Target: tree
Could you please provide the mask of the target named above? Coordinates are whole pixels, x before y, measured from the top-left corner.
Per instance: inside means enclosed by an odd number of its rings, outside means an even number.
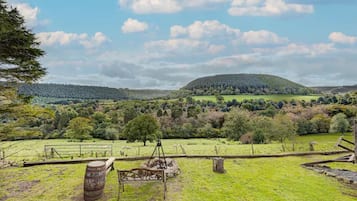
[[[37,47],[41,44],[37,41],[35,35],[29,29],[25,27],[25,22],[23,17],[19,13],[16,8],[9,8],[3,0],[0,0],[0,78],[10,81],[31,82],[35,81],[45,75],[45,68],[43,68],[37,59],[45,54],[43,51]]]
[[[93,130],[93,128],[91,124],[90,119],[82,117],[76,117],[69,122],[69,126],[67,128],[65,135],[66,136],[72,139],[79,139],[81,142],[82,140],[91,138],[90,134]]]
[[[151,142],[159,137],[159,125],[156,119],[150,115],[140,115],[132,120],[128,122],[128,123],[125,127],[123,132],[125,137],[126,137],[128,142],[131,142],[140,141],[144,143],[144,146],[146,146],[146,142],[149,141]]]
[[[259,144],[265,143],[267,136],[269,136],[270,133],[272,133],[273,127],[272,128],[273,122],[273,121],[270,117],[262,116],[257,116],[253,118],[252,128],[253,126],[253,142]]]
[[[330,132],[341,132],[343,136],[345,131],[346,132],[348,129],[350,125],[347,119],[345,114],[343,113],[339,113],[335,115],[334,115],[331,120],[330,128]]]
[[[247,111],[243,110],[239,110],[235,109],[237,110],[232,110],[227,116],[224,123],[223,127],[223,131],[228,138],[233,140],[238,141],[242,135],[246,134],[251,128],[250,117],[250,113]]]
[[[282,143],[283,151],[285,151],[285,141],[288,139],[292,141],[293,149],[294,152],[295,138],[297,129],[295,124],[293,122],[287,115],[277,114],[273,119],[272,131],[268,137],[268,139],[273,140],[278,140]]]

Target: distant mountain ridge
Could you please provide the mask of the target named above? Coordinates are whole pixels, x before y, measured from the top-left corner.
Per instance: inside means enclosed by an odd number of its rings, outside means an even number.
[[[18,89],[19,94],[27,95],[32,96],[49,97],[60,98],[83,99],[114,99],[112,100],[128,99],[128,93],[126,90],[106,87],[92,86],[73,85],[55,84],[39,84],[21,84]]]
[[[342,93],[346,93],[350,92],[357,91],[357,83],[356,85],[336,86],[324,86],[310,87],[320,93],[337,94]]]
[[[277,76],[264,74],[223,74],[217,75],[204,77],[196,79],[187,84],[183,89],[191,91],[195,95],[212,95],[217,93],[220,94],[240,94],[244,93],[257,94],[308,94],[313,93],[313,90],[300,84],[291,81]]]
[[[18,88],[18,93],[23,95],[32,96],[44,97],[48,98],[71,99],[108,99],[115,100],[138,99],[150,99],[168,96],[173,91],[171,90],[143,89],[112,88],[108,87],[92,86],[57,84],[53,84],[38,83],[34,84],[20,84]]]

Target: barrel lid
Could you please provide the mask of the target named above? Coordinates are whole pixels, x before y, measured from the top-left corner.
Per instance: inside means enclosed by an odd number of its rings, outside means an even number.
[[[103,161],[94,161],[90,162],[86,165],[89,167],[101,167],[105,165],[105,162]]]

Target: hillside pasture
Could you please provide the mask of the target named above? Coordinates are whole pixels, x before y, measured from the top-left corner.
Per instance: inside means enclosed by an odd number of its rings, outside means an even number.
[[[305,100],[304,101],[308,102],[312,100],[316,100],[321,96],[319,95],[286,95],[277,94],[273,95],[223,95],[224,101],[231,101],[234,99],[240,102],[244,100],[251,100],[263,99],[267,101],[272,101],[276,102],[283,101],[288,101],[288,102],[292,100],[301,101]],[[197,101],[197,100],[204,101],[209,101],[216,102],[216,97],[214,96],[193,96],[193,99]]]

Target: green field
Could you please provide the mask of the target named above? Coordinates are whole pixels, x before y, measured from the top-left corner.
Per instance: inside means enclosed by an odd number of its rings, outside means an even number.
[[[320,96],[321,95],[223,95],[224,99],[224,101],[231,101],[234,99],[235,99],[240,102],[244,100],[259,99],[270,100],[275,102],[284,101],[290,101],[294,99],[295,100],[300,101],[304,100],[305,101],[317,100]],[[193,99],[203,101],[203,100],[216,102],[216,97],[214,96],[194,96]]]
[[[355,188],[338,182],[335,178],[331,178],[301,167],[300,164],[319,160],[338,158],[334,156],[317,156],[249,159],[225,159],[226,174],[212,173],[212,159],[176,159],[182,172],[178,177],[168,179],[168,201],[179,201],[222,200],[253,201],[280,200],[293,201],[317,200],[315,201],[355,200],[357,195]],[[15,167],[0,169],[0,200],[14,201],[19,200],[83,200],[83,181],[86,164],[75,164],[73,165],[49,165],[29,167]],[[176,154],[182,154],[181,145],[185,150],[186,154],[215,155],[251,154],[251,145],[245,145],[223,139],[172,139],[162,141],[163,147],[167,155]],[[64,140],[26,140],[28,141],[1,142],[1,148],[12,146],[7,149],[8,154],[14,154],[7,159],[20,162],[24,160],[30,161],[43,160],[43,145],[48,144],[78,144],[78,142],[68,142]],[[162,200],[162,186],[159,182],[128,184],[121,200]],[[311,140],[316,142],[315,151],[323,151],[340,150],[334,146],[339,135],[335,134],[304,135],[296,138],[295,151],[308,151]],[[151,142],[145,147],[140,143],[127,143],[123,141],[98,141],[94,143],[107,144],[112,144],[114,148],[114,155],[118,157],[120,151],[125,151],[126,156],[150,156],[156,144]],[[107,178],[104,197],[100,200],[117,200],[118,185],[116,172],[111,172]],[[254,145],[255,154],[283,153],[281,143]],[[138,167],[145,161],[119,161],[115,163],[115,169],[129,169]],[[357,171],[357,165],[351,164],[332,163],[331,168],[343,168]],[[292,145],[288,141],[286,153],[292,151]],[[346,138],[352,140],[352,134],[347,134]],[[87,141],[83,143],[93,143],[93,141]]]
[[[167,201],[214,201],[218,200],[253,201],[302,201],[311,200],[318,201],[355,200],[356,193],[354,189],[331,178],[303,168],[300,164],[306,162],[320,160],[322,156],[311,156],[307,157],[293,157],[269,159],[249,159],[225,160],[225,174],[212,173],[212,161],[208,159],[177,159],[182,173],[175,178],[170,178],[168,182]],[[77,164],[75,165],[50,165],[21,168],[8,168],[0,170],[0,200],[14,201],[19,200],[29,201],[46,200],[83,200],[83,181],[86,164]],[[152,200],[162,200],[163,187],[161,183],[150,182],[152,183],[137,183],[127,184],[121,200],[135,200],[139,201]],[[116,171],[113,171],[108,175],[103,200],[117,200],[118,186]],[[140,166],[144,161],[124,162],[115,162],[116,169],[128,169]],[[322,158],[333,158],[337,156],[330,156]]]
[[[101,144],[109,144],[113,146],[113,156],[120,156],[120,152],[123,152],[125,156],[131,157],[136,156],[150,156],[156,144],[155,142],[149,143],[145,147],[141,142],[131,143],[121,140],[112,141],[98,140],[88,140],[82,143],[76,142],[70,142],[65,139],[54,139],[52,140],[34,140],[16,141],[0,142],[0,149],[4,149],[7,160],[16,161],[40,161],[44,159],[44,145],[60,145],[65,144],[69,145],[88,144],[92,143]],[[240,142],[232,141],[223,138],[221,139],[163,139],[162,142],[166,155],[172,155],[183,154],[192,155],[246,155],[252,154],[252,148],[250,144],[240,144]],[[304,152],[309,151],[309,142],[314,141],[318,144],[314,145],[315,151],[327,151],[340,150],[334,146],[340,134],[314,134],[316,135],[297,136],[295,142],[294,151],[299,152]],[[292,152],[293,150],[291,141],[286,143],[286,148],[284,151],[281,143],[275,142],[277,143],[265,144],[256,144],[253,146],[255,154],[272,154],[286,152]],[[346,139],[352,139],[352,135],[350,134],[346,135]],[[70,156],[78,159],[78,155],[74,154]],[[59,159],[58,157],[54,159]]]

